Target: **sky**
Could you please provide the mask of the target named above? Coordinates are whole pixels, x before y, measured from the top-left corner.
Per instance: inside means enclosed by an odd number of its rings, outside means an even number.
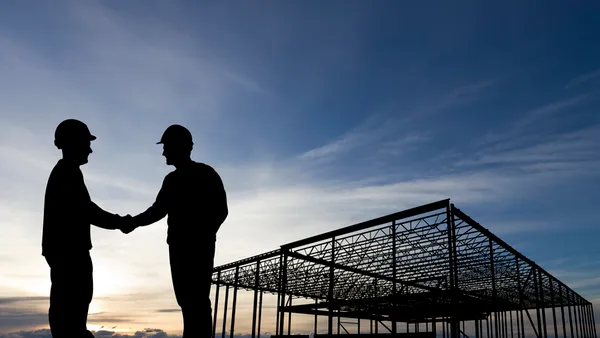
[[[215,263],[219,265],[278,248],[282,244],[358,222],[445,198],[594,304],[600,307],[600,258],[597,208],[600,195],[600,23],[598,2],[520,1],[283,1],[59,1],[7,0],[0,11],[0,205],[0,338],[49,337],[47,319],[49,270],[41,252],[42,209],[46,181],[61,152],[53,146],[54,128],[63,119],[76,118],[86,122],[97,139],[92,144],[93,154],[82,169],[91,198],[105,210],[122,215],[140,213],[152,204],[165,175],[175,168],[166,165],[157,142],[167,126],[178,122],[194,133],[193,159],[212,165],[221,175],[227,192],[230,214],[218,233]],[[181,334],[181,320],[171,285],[166,238],[166,224],[164,220],[129,234],[92,227],[95,290],[87,326],[106,335],[164,336]]]

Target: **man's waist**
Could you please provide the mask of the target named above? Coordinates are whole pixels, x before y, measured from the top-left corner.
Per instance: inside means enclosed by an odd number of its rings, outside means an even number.
[[[85,244],[71,245],[54,245],[56,244],[50,245],[42,245],[42,255],[45,256],[57,254],[69,254],[89,252],[92,248],[91,243],[83,243]]]
[[[167,244],[196,244],[196,245],[205,243],[207,244],[211,244],[216,242],[216,234],[196,233],[188,233],[173,231],[168,231],[167,238]]]

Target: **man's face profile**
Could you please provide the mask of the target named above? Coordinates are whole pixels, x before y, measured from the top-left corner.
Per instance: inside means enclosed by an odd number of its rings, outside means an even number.
[[[86,140],[80,140],[69,145],[70,146],[63,147],[65,157],[71,160],[80,165],[88,163],[88,156],[92,153],[91,144],[91,140],[84,141]]]

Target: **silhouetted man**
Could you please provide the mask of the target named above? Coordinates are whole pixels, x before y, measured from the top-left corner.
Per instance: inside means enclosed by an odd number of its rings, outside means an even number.
[[[89,306],[93,295],[93,269],[90,253],[92,247],[90,234],[91,230],[90,223],[105,229],[116,229],[123,224],[122,217],[105,211],[91,201],[80,166],[86,164],[91,151],[91,141],[97,139],[83,122],[71,118],[60,123],[55,130],[55,146],[62,151],[62,157],[54,167],[49,177],[46,189],[43,220],[42,253],[50,268],[51,287],[50,294],[49,323],[53,338],[94,337],[87,329],[87,318]]]
[[[190,156],[193,148],[192,134],[182,125],[172,125],[167,128],[158,144],[163,144],[163,156],[165,156],[167,165],[173,165],[176,169],[165,177],[161,188],[153,205],[144,212],[130,219],[133,228],[121,231],[126,233],[131,232],[134,227],[148,225],[156,222],[168,215],[168,230],[167,237],[172,279],[175,295],[183,316],[184,338],[197,337],[210,337],[212,333],[212,324],[210,290],[217,231],[228,215],[226,194],[221,178],[211,166],[193,161]]]

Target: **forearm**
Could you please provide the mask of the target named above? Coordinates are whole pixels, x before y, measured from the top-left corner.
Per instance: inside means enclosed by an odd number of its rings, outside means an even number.
[[[146,226],[157,222],[166,216],[167,212],[157,204],[154,204],[145,211],[133,217],[133,221],[136,227],[142,226]]]
[[[94,202],[90,202],[89,211],[90,223],[101,228],[109,230],[114,230],[119,228],[119,224],[120,216],[108,212],[104,210],[94,203]]]

